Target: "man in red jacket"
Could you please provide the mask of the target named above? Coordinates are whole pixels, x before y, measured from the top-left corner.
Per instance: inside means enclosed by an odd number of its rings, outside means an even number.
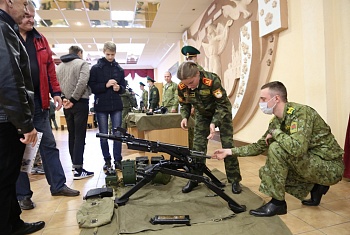
[[[50,191],[53,196],[77,196],[81,193],[66,186],[66,179],[59,156],[59,151],[56,146],[56,142],[51,129],[49,116],[50,102],[49,93],[53,98],[57,111],[62,107],[61,92],[59,84],[57,80],[55,69],[55,65],[52,58],[52,52],[45,37],[37,31],[34,27],[35,7],[31,1],[29,1],[28,10],[22,22],[19,26],[21,36],[21,40],[25,47],[29,57],[34,90],[34,96],[35,110],[33,122],[38,132],[42,132],[43,136],[39,148],[47,181],[50,186]],[[22,209],[34,209],[34,204],[31,199],[33,193],[30,188],[29,178],[27,173],[21,172],[16,184],[17,198]]]

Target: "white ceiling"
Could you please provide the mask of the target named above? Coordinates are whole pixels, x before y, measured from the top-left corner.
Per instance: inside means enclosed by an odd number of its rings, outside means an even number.
[[[67,27],[44,27],[42,22],[37,25],[37,29],[47,38],[54,51],[58,57],[68,53],[69,46],[79,44],[84,48],[84,58],[88,55],[93,59],[99,58],[104,55],[101,50],[101,45],[106,41],[114,41],[117,45],[117,50],[116,61],[123,62],[128,57],[139,52],[131,51],[139,45],[135,44],[145,44],[136,64],[126,64],[122,66],[125,68],[156,68],[161,60],[172,47],[176,43],[181,40],[183,32],[191,26],[209,6],[214,0],[164,0],[148,1],[126,0],[99,0],[99,10],[89,10],[88,2],[95,5],[98,1],[79,0],[75,1],[53,0],[41,0],[36,13],[42,20],[49,20],[54,25],[57,23],[65,23]],[[116,21],[111,20],[111,11],[130,11],[134,12],[134,18],[126,27],[118,26]],[[94,27],[94,22],[104,23],[109,26],[104,27]],[[50,10],[44,10],[47,6],[49,1],[51,6]],[[155,16],[152,25],[152,14],[156,14]],[[153,10],[148,10],[146,6],[150,6]],[[151,23],[151,27],[143,27]],[[131,48],[126,46],[131,43]],[[140,2],[144,4],[140,8]]]

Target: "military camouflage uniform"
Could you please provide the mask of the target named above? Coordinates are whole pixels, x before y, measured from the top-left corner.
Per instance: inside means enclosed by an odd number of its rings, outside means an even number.
[[[141,100],[143,103],[146,110],[148,106],[148,91],[144,89],[141,96]],[[141,109],[141,104],[140,107]]]
[[[166,107],[167,108],[169,112],[173,109],[175,109],[177,113],[178,109],[178,99],[177,84],[174,82],[170,82],[172,83],[166,83],[163,87],[162,106]]]
[[[151,87],[150,88],[149,105],[149,109],[153,109],[153,110],[159,107],[159,92],[158,88],[154,85]]]
[[[261,182],[259,190],[263,193],[278,200],[284,200],[286,192],[301,200],[306,197],[315,184],[325,185],[327,186],[335,184],[341,180],[344,169],[342,158],[343,151],[336,141],[332,133],[330,128],[316,111],[310,107],[304,105],[288,102],[285,107],[283,118],[281,119],[274,117],[269,124],[268,131],[255,143],[245,146],[237,148],[233,148],[232,152],[234,156],[249,156],[258,155],[267,150],[267,159],[265,165],[259,171]],[[265,142],[265,137],[271,132],[273,137],[267,146]]]
[[[193,145],[193,150],[206,152],[208,142],[207,137],[210,133],[210,124],[213,123],[220,129],[220,135],[221,143],[223,148],[233,148],[232,108],[231,104],[224,89],[221,84],[219,77],[215,74],[207,72],[200,71],[200,81],[198,86],[196,89],[192,90],[182,83],[179,83],[178,90],[179,102],[181,106],[180,110],[182,118],[190,118],[191,105],[193,105],[195,109],[195,125]],[[230,183],[242,181],[241,180],[239,165],[237,158],[232,156],[225,157],[225,167],[227,178]]]
[[[120,96],[122,100],[123,105],[122,116],[122,123],[121,127],[123,128],[127,128],[126,123],[126,117],[129,112],[131,112],[133,107],[137,107],[137,102],[135,96],[130,92],[126,89],[125,92],[126,93],[120,94]]]

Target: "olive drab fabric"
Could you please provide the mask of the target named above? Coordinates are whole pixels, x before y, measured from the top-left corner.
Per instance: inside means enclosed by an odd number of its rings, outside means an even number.
[[[149,109],[153,109],[153,110],[159,107],[159,100],[160,102],[159,98],[160,97],[159,95],[159,91],[158,89],[154,84],[151,88],[150,86],[149,97]]]
[[[125,93],[121,94],[120,95],[120,96],[122,100],[123,105],[122,116],[122,125],[121,127],[125,129],[126,127],[126,123],[125,119],[128,113],[131,112],[133,107],[137,107],[137,102],[135,96],[127,89],[126,88]]]
[[[112,198],[110,197],[106,197],[102,198],[98,198],[90,199],[85,200],[77,212],[76,217],[78,224],[80,228],[92,228],[104,225],[110,223],[114,212],[114,202]]]
[[[148,105],[148,91],[145,89],[144,89],[141,96],[141,100],[143,103],[145,108],[147,109]]]
[[[207,152],[208,137],[210,131],[209,127],[212,122],[220,129],[220,137],[223,148],[233,148],[233,134],[231,104],[228,98],[225,90],[222,86],[219,78],[216,74],[207,72],[200,71],[200,81],[198,87],[193,90],[189,88],[181,82],[178,84],[178,92],[179,102],[181,106],[180,111],[182,118],[190,118],[192,104],[195,109],[195,123],[193,145],[193,150]],[[241,177],[238,160],[236,157],[229,156],[225,158],[225,167],[227,178],[230,183],[241,181]]]
[[[265,134],[255,143],[237,148],[233,148],[232,152],[234,156],[249,156],[258,155],[267,150],[267,159],[265,164],[259,171],[261,182],[259,190],[265,194],[279,200],[284,200],[286,192],[301,200],[304,199],[312,188],[314,184],[327,185],[327,186],[335,184],[341,180],[344,169],[344,166],[342,161],[343,151],[335,139],[330,128],[316,111],[309,106],[288,102],[285,107],[283,118],[281,119],[274,117],[271,121]],[[265,142],[265,138],[271,131],[273,137],[267,146]]]
[[[171,82],[169,83],[164,84],[163,88],[162,105],[162,106],[166,107],[170,112],[173,108],[174,109],[177,111],[178,111],[178,98],[177,85],[175,82]]]

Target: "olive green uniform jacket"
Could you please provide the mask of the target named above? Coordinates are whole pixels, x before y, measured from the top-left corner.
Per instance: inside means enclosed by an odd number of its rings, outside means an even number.
[[[233,148],[233,142],[232,111],[232,106],[228,98],[225,90],[222,86],[219,78],[216,74],[203,71],[200,71],[200,81],[198,87],[193,90],[189,88],[181,82],[178,84],[178,92],[179,102],[181,106],[180,112],[182,117],[189,119],[192,105],[195,107],[195,122],[193,146],[193,150],[206,152],[208,141],[207,137],[210,133],[210,124],[213,123],[220,129],[220,135],[221,143],[224,148]],[[241,180],[239,165],[237,158],[232,156],[230,156],[225,158],[225,166],[227,178],[230,183],[242,181]]]
[[[173,109],[175,109],[177,113],[178,109],[178,104],[179,106],[178,97],[177,84],[174,82],[170,82],[172,83],[166,83],[163,87],[162,106],[166,107],[169,111],[169,112]]]
[[[159,91],[158,89],[154,84],[151,88],[150,86],[149,97],[149,109],[153,109],[153,111],[157,108],[159,107],[159,100],[160,102]]]
[[[234,156],[252,156],[260,154],[267,150],[267,159],[265,165],[259,170],[261,181],[259,190],[265,194],[279,200],[283,200],[286,192],[301,200],[304,199],[312,188],[314,184],[329,185],[335,184],[341,180],[344,169],[343,160],[342,162],[343,151],[335,139],[330,128],[316,111],[309,106],[288,102],[285,106],[283,117],[281,120],[276,117],[272,119],[266,132],[256,143],[237,148],[233,148],[232,152]],[[265,142],[265,138],[272,131],[272,138],[268,146]]]

